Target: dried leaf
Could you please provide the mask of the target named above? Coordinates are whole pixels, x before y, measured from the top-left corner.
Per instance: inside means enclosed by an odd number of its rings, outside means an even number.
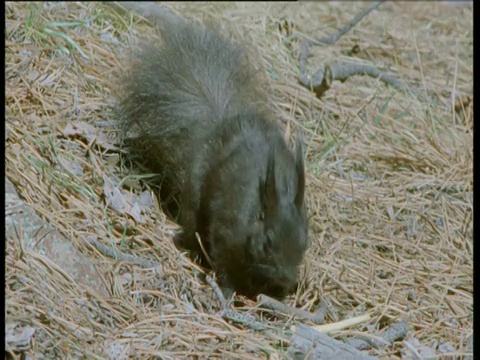
[[[83,175],[83,168],[78,162],[78,158],[73,161],[72,161],[59,154],[57,158],[57,159],[61,166],[71,174],[75,176],[79,176],[79,177]]]
[[[30,344],[32,337],[35,333],[35,329],[29,326],[22,324],[18,322],[12,322],[10,323],[6,323],[5,328],[5,340],[9,347],[15,351],[26,350],[30,349]]]
[[[117,146],[113,145],[114,140],[110,138],[100,130],[89,124],[84,122],[77,122],[73,123],[68,123],[63,131],[64,136],[70,137],[79,136],[85,139],[89,143],[95,139],[95,143],[99,146],[107,150],[113,150],[118,151],[119,149]]]
[[[117,187],[111,179],[106,175],[104,175],[104,191],[107,203],[113,209],[123,214],[130,215],[138,223],[145,223],[147,218],[141,214],[148,214],[153,209],[153,199],[150,193],[146,191],[139,196],[135,196],[135,195]]]

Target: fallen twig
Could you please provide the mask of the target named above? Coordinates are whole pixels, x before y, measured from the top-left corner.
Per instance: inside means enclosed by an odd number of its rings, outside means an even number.
[[[207,283],[211,286],[218,298],[221,304],[223,309],[230,309],[230,303],[225,297],[222,291],[216,282],[211,276],[207,275],[206,275],[205,279]]]
[[[287,315],[294,316],[309,320],[317,324],[321,324],[324,322],[325,316],[326,307],[320,307],[320,311],[315,313],[311,313],[307,311],[286,305],[279,301],[262,294],[257,297],[260,306],[263,306],[276,312],[282,313]]]
[[[309,87],[310,83],[306,77],[306,61],[308,54],[309,46],[313,44],[333,45],[345,34],[350,30],[364,17],[379,6],[379,5],[386,0],[383,0],[373,4],[367,8],[363,10],[358,14],[347,24],[331,37],[324,37],[319,39],[311,40],[305,40],[302,45],[300,61],[300,83],[305,86]],[[319,82],[315,82],[313,87],[319,87],[324,79],[329,85],[332,81],[328,82],[329,76],[322,75]],[[325,91],[321,91],[322,94]],[[330,87],[328,84],[328,88]]]
[[[318,70],[310,77],[304,73],[300,77],[300,83],[315,92],[316,96],[320,98],[323,94],[325,92],[330,89],[332,82],[336,80],[343,82],[353,75],[367,75],[371,77],[376,78],[386,84],[391,86],[397,90],[408,92],[422,101],[432,101],[434,94],[430,92],[428,99],[424,95],[420,93],[415,89],[407,85],[393,75],[381,71],[373,66],[351,62],[341,61],[327,64]]]
[[[319,99],[325,91],[329,89],[331,84],[334,79],[330,67],[325,66],[317,71],[311,78],[307,75],[306,68],[309,46],[313,44],[333,45],[346,33],[350,30],[364,17],[379,6],[384,0],[382,0],[371,5],[356,15],[350,22],[340,29],[337,33],[332,36],[313,40],[305,40],[302,45],[300,60],[300,71],[299,80],[302,85],[314,91]]]
[[[317,331],[311,327],[307,326],[303,324],[299,324],[296,328],[294,333],[291,338],[291,344],[288,349],[288,355],[293,359],[345,359],[343,360],[349,359],[372,360],[377,358],[364,354],[350,345],[343,343]]]
[[[371,5],[359,13],[348,23],[332,36],[313,40],[305,40],[302,45],[300,57],[300,69],[299,80],[300,84],[314,92],[319,99],[328,90],[329,90],[333,81],[336,80],[343,82],[350,77],[356,75],[367,75],[376,78],[400,91],[405,91],[410,93],[421,101],[425,102],[429,102],[436,97],[431,91],[424,95],[420,94],[417,90],[407,85],[393,75],[381,71],[373,66],[351,62],[334,62],[323,66],[312,75],[308,75],[306,70],[308,53],[310,45],[333,45],[345,34],[350,30],[362,19],[368,14],[379,6],[384,0],[371,4]],[[435,104],[439,105],[439,102],[434,100]]]
[[[391,346],[394,341],[405,338],[409,330],[408,322],[402,321],[392,325],[380,335],[374,337],[366,336],[361,335],[356,338],[351,339],[347,340],[347,343],[352,346],[359,350],[364,350],[372,347],[375,348],[379,348],[386,345]]]
[[[334,323],[312,327],[317,331],[318,331],[322,333],[328,333],[340,330],[348,327],[355,326],[362,323],[369,321],[371,318],[371,314],[368,313],[363,315],[347,319]]]
[[[89,239],[88,242],[92,245],[103,255],[110,258],[135,264],[143,268],[150,268],[159,267],[160,263],[153,261],[142,259],[137,257],[137,256],[126,254],[116,250],[114,247],[109,247],[105,245],[101,244],[101,243],[94,239]]]
[[[407,322],[400,322],[394,324],[380,335],[376,336],[361,335],[356,338],[347,340],[346,343],[348,346],[359,350],[363,350],[371,348],[378,348],[384,346],[390,346],[393,341],[404,338],[407,334],[409,329]],[[263,295],[259,295],[258,300],[260,305],[275,311],[294,316],[300,317],[316,323],[323,323],[325,315],[326,306],[323,306],[323,310],[313,314],[303,310],[291,307],[267,296]],[[301,333],[314,331],[324,334],[332,332],[363,323],[371,319],[371,314],[367,314],[348,319],[334,323],[320,326],[309,327],[308,331],[303,324],[298,325],[291,328],[297,335],[298,330]],[[312,342],[312,346],[326,346],[327,338],[320,338],[323,345],[319,345],[316,340]],[[336,350],[341,352],[343,348]],[[301,329],[297,330],[300,325]],[[337,345],[333,343],[329,345]]]
[[[259,331],[267,330],[267,326],[258,321],[254,316],[248,313],[241,313],[232,309],[223,309],[219,314],[225,319],[227,319],[236,323],[244,325],[254,330]]]
[[[225,297],[223,293],[218,285],[213,278],[207,275],[205,279],[207,283],[211,286],[218,298],[221,304],[222,308],[220,314],[223,318],[246,326],[254,330],[261,331],[268,328],[260,322],[258,320],[256,317],[248,313],[241,313],[237,311],[232,308],[230,303]]]
[[[319,43],[326,45],[332,45],[336,43],[340,38],[342,36],[352,29],[355,25],[359,22],[367,15],[386,0],[382,0],[377,2],[371,4],[371,5],[360,12],[348,23],[344,26],[338,31],[333,36],[320,38],[313,41]]]

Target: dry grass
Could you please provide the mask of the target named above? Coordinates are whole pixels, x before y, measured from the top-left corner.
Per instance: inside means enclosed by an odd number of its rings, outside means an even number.
[[[287,32],[278,28],[286,19],[294,33],[312,37],[332,34],[366,5],[362,2],[301,4],[250,3],[168,4],[186,17],[205,20],[212,19],[256,48],[272,93],[272,106],[283,126],[303,128],[308,140],[308,198],[312,246],[306,255],[300,291],[286,301],[313,312],[322,298],[328,298],[335,310],[326,322],[338,321],[373,310],[372,324],[381,329],[401,319],[410,323],[410,336],[431,348],[448,341],[458,354],[467,352],[466,343],[473,330],[473,165],[473,102],[460,101],[473,96],[473,7],[450,6],[439,2],[402,3],[386,2],[332,47],[313,47],[309,65],[311,73],[326,61],[344,57],[355,44],[361,47],[357,57],[392,72],[413,86],[436,93],[445,106],[429,106],[408,95],[396,92],[377,80],[359,76],[334,85],[321,101],[297,83],[300,41],[287,39]],[[179,358],[188,356],[253,359],[272,356],[286,345],[274,332],[258,333],[226,322],[217,315],[221,307],[211,287],[199,280],[194,265],[186,265],[171,242],[171,230],[176,228],[159,210],[152,212],[143,225],[105,205],[103,177],[122,179],[132,170],[116,152],[99,145],[99,137],[87,142],[83,136],[62,136],[68,123],[111,121],[111,87],[129,42],[141,34],[153,33],[150,23],[135,17],[121,16],[103,3],[8,3],[6,7],[6,173],[23,199],[95,264],[111,296],[101,297],[62,273],[34,251],[18,258],[19,242],[8,241],[6,256],[6,320],[25,320],[36,329],[36,340],[30,354],[36,358],[70,358],[143,357]],[[103,257],[86,243],[91,238],[161,264],[158,269],[145,269]],[[394,347],[370,352],[385,358],[399,358],[404,345],[399,341]],[[130,180],[134,194],[146,189],[144,181]],[[272,323],[281,332],[291,324],[280,319]],[[75,26],[54,26],[53,21],[78,22]],[[358,326],[352,332],[372,332],[372,327]],[[64,165],[80,170],[73,176]],[[364,120],[357,114],[364,108]]]

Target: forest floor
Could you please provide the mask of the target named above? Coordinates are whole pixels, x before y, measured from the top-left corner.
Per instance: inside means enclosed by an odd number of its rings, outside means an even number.
[[[335,80],[320,98],[299,83],[301,45],[303,40],[333,35],[368,5],[363,2],[252,3],[178,3],[162,4],[189,20],[217,23],[220,28],[252,46],[254,63],[263,70],[272,109],[288,135],[301,128],[305,137],[310,246],[300,272],[300,287],[284,303],[313,313],[328,302],[325,325],[369,314],[365,322],[328,331],[329,336],[342,341],[361,336],[377,336],[399,321],[408,323],[408,335],[391,344],[364,350],[382,359],[459,358],[471,354],[473,337],[473,4],[450,5],[444,2],[384,2],[332,45],[311,45],[306,70],[310,75],[324,65],[344,60],[372,66],[401,80],[417,93],[400,91],[371,76],[355,75],[342,82]],[[310,321],[261,309],[255,301],[237,296],[236,312],[258,317],[269,329],[260,332],[222,317],[222,306],[213,288],[201,276],[203,271],[175,248],[171,236],[179,227],[165,216],[158,205],[147,174],[137,173],[119,148],[112,127],[115,77],[124,67],[127,50],[138,37],[156,33],[151,22],[139,16],[123,13],[104,3],[78,2],[6,3],[5,49],[6,103],[6,171],[7,185],[6,302],[7,345],[19,355],[22,351],[33,359],[106,358],[283,358],[287,353],[294,325]],[[99,252],[91,243],[98,243],[123,255],[116,260]]]

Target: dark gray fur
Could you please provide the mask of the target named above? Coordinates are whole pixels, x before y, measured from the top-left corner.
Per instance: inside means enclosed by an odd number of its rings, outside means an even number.
[[[149,159],[151,168],[163,175],[171,193],[179,194],[181,206],[178,222],[184,230],[175,238],[176,245],[204,258],[195,235],[198,233],[218,275],[221,286],[252,297],[260,293],[282,298],[294,289],[297,279],[297,270],[307,246],[307,223],[304,205],[305,178],[301,143],[297,140],[295,153],[289,149],[280,128],[272,119],[257,80],[255,71],[249,66],[246,53],[242,48],[217,32],[201,26],[178,22],[171,26],[162,26],[162,40],[152,40],[140,47],[130,68],[122,77],[119,102],[124,128],[134,129],[145,146],[140,153],[144,158]]]

